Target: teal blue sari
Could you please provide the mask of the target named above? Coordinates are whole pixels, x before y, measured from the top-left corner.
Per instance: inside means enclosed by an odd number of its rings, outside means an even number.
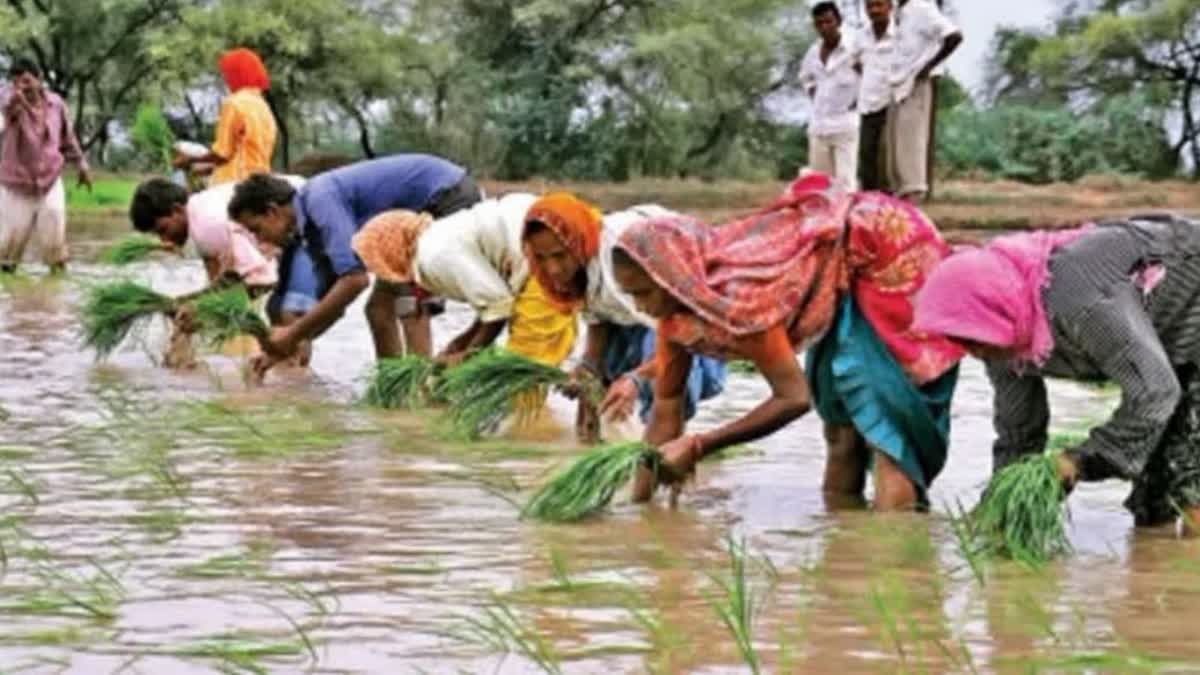
[[[914,385],[860,311],[852,297],[843,302],[828,333],[806,354],[806,371],[816,410],[825,423],[840,426],[853,426],[871,446],[885,453],[897,463],[918,488],[923,502],[930,485],[943,468],[947,457],[950,426],[950,406],[958,377],[957,366],[921,388]]]

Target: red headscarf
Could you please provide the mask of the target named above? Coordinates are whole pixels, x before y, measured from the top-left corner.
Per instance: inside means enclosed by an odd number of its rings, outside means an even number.
[[[569,193],[553,193],[540,198],[530,208],[525,217],[526,229],[531,222],[541,223],[553,232],[579,264],[586,266],[599,252],[601,230],[603,221],[601,212],[590,204]],[[538,265],[535,257],[529,251],[526,243],[527,254],[532,274],[541,285],[546,295],[554,303],[568,310],[578,309],[584,302],[586,289],[557,286]]]
[[[265,91],[270,89],[270,80],[268,72],[258,54],[248,48],[239,48],[226,52],[219,61],[219,67],[227,85],[231,92],[236,92],[245,88],[253,88]]]
[[[809,174],[794,182],[780,199],[760,213],[715,228],[686,217],[659,218],[633,224],[622,235],[618,244],[651,278],[690,310],[659,321],[659,335],[679,344],[729,345],[742,337],[783,325],[794,347],[801,348],[830,328],[843,293],[850,292],[871,326],[914,382],[921,385],[943,374],[962,357],[962,350],[942,337],[912,333],[912,299],[930,273],[950,252],[931,221],[909,204],[877,193],[845,194],[835,189],[827,175]]]

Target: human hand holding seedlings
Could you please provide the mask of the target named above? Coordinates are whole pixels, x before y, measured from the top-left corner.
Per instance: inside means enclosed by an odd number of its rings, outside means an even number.
[[[1064,498],[1070,495],[1078,482],[1080,477],[1080,471],[1078,462],[1075,457],[1076,453],[1072,450],[1068,450],[1057,454],[1055,458],[1056,470],[1059,479],[1062,485]]]
[[[639,390],[635,375],[627,374],[617,379],[608,389],[600,407],[600,413],[603,418],[616,421],[622,421],[632,416],[636,404],[638,400]]]

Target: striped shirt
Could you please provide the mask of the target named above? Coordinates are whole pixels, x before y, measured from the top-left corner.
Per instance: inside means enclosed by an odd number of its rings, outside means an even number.
[[[1169,215],[1155,215],[1099,225],[1095,230],[1053,254],[1051,264],[1052,281],[1042,294],[1056,344],[1044,367],[1017,372],[1008,362],[989,362],[987,370],[995,390],[995,468],[1000,468],[1023,455],[1042,451],[1048,439],[1049,410],[1044,376],[1090,381],[1112,381],[1122,389],[1121,404],[1107,422],[1092,430],[1079,449],[1084,480],[1137,477],[1160,442],[1182,394],[1175,367],[1200,360],[1200,223]],[[1156,285],[1144,282],[1158,269],[1166,273]]]
[[[222,105],[216,133],[216,140],[211,151],[228,160],[214,169],[209,185],[241,181],[256,173],[270,173],[277,135],[277,125],[268,105],[259,89],[244,88],[226,98]]]

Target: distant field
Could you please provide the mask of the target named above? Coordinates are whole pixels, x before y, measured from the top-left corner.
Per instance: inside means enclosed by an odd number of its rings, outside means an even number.
[[[1075,183],[1035,186],[1005,181],[947,181],[938,184],[934,201],[924,208],[943,230],[1007,230],[1064,227],[1086,221],[1156,210],[1174,210],[1200,215],[1200,183],[1181,181],[1149,182],[1117,177],[1089,177]],[[764,205],[781,191],[785,183],[705,182],[698,180],[647,179],[622,183],[594,183],[535,180],[520,182],[482,181],[489,195],[515,191],[542,192],[561,189],[575,192],[610,211],[644,203],[657,203],[716,222],[730,218]],[[86,221],[123,217],[141,176],[98,174],[93,194],[76,187],[73,174],[69,174],[68,202],[72,212]]]

